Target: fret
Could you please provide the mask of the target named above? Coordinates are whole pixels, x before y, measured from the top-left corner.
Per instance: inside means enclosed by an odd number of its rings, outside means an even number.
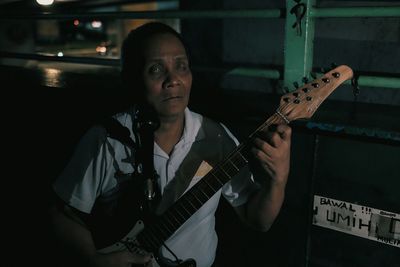
[[[242,164],[246,165],[248,162],[248,160],[244,157],[242,153],[241,154],[239,150],[236,154],[241,158],[236,158],[239,160],[241,160]]]
[[[199,190],[198,191],[202,193],[206,198],[206,199],[205,203],[210,197],[203,191],[205,190],[202,190],[199,186],[198,188]]]
[[[235,168],[238,173],[239,171],[239,169],[233,162],[229,157],[227,160],[230,164],[231,162],[231,165]]]
[[[165,234],[157,224],[153,224],[155,225],[150,226],[150,231],[152,231],[153,232],[155,237],[156,237],[156,241],[161,244],[162,242],[168,238],[168,235],[165,235]]]
[[[178,220],[178,218],[174,216],[173,211],[175,210],[171,209],[173,210],[168,210],[167,213],[168,215],[167,216],[169,215],[170,218],[173,218],[178,224],[182,223]],[[174,226],[175,229],[176,227],[176,225],[172,225]]]
[[[161,221],[160,220],[158,224],[160,228],[163,227],[167,232],[169,237],[174,231],[175,230],[170,230],[167,226],[166,224]]]
[[[206,182],[203,180],[204,178],[204,176],[202,180],[200,180],[196,185],[196,189],[197,187],[199,191],[205,195],[208,200],[214,193],[215,193],[213,189],[212,192],[209,187],[208,187]]]
[[[213,173],[209,173],[211,174],[205,176],[203,179],[203,180],[207,181],[207,184],[210,185],[210,186],[215,192],[219,190],[218,189],[224,184],[220,184],[222,183],[217,179],[215,177]]]
[[[240,153],[236,153],[232,159],[231,161],[234,162],[235,166],[239,169],[239,171],[249,163],[243,159],[245,157]]]
[[[215,168],[214,171],[215,169],[214,173],[217,174],[214,176],[218,177],[219,181],[221,181],[221,186],[222,186],[232,178],[227,174],[220,168]]]
[[[156,236],[151,232],[151,228],[153,227],[149,227],[146,232],[147,236],[146,240],[150,241],[151,242],[151,246],[154,247],[159,247],[158,243],[159,244],[160,243]]]
[[[203,180],[205,184],[209,186],[208,187],[212,190],[213,190],[214,194],[216,192],[214,188],[209,182],[208,176],[204,176],[206,177],[203,177],[202,182]]]
[[[192,213],[194,213],[197,209],[195,205],[190,201],[189,196],[187,193],[184,197],[186,201],[187,199],[187,204],[188,202],[193,209],[194,209]]]
[[[168,221],[168,223],[172,230],[171,229],[172,234],[175,230],[175,224],[172,222],[171,221],[169,217],[168,218],[168,213],[166,213],[162,216],[162,220],[163,218],[167,223]]]
[[[192,191],[192,194],[201,201],[201,204],[204,204],[208,199],[207,195],[206,197],[203,196],[205,195],[200,192],[202,191],[198,189],[198,187],[194,188],[193,188],[189,191]],[[196,189],[198,190],[195,190]]]
[[[186,195],[185,195],[179,199],[178,202],[181,202],[185,209],[186,210],[188,210],[190,214],[193,214],[197,209],[190,201],[188,196]]]
[[[232,168],[232,165],[230,161],[225,161],[221,166],[221,168],[224,172],[225,173],[230,177],[229,179],[233,178],[238,172],[236,167],[234,168]]]
[[[226,172],[228,171],[225,171],[225,170],[221,165],[220,168],[227,177],[229,177],[230,180],[231,176],[231,175]]]
[[[176,213],[183,219],[183,223],[187,218],[181,214],[177,208],[176,208],[173,210],[171,211],[176,211]]]
[[[214,176],[216,179],[215,180],[219,182],[220,186],[223,186],[225,183],[222,182],[215,173],[215,172],[213,169],[210,174]]]
[[[176,205],[176,208],[180,208],[179,207],[184,211],[186,212],[186,216],[190,217],[192,214],[192,213],[185,208],[184,201],[182,200],[183,201],[178,201]],[[182,204],[179,206],[177,205]]]
[[[194,193],[193,195],[193,190],[189,190],[188,193],[189,193],[188,196],[192,196],[194,197],[193,200],[197,200],[198,204],[200,204],[200,205],[199,207],[195,207],[196,209],[197,210],[202,204],[201,200],[197,198],[197,197]]]
[[[161,226],[160,226],[156,224],[155,224],[153,228],[156,228],[154,229],[159,231],[157,232],[160,232],[162,238],[165,239],[171,234],[167,231],[166,233],[165,230],[162,229]]]

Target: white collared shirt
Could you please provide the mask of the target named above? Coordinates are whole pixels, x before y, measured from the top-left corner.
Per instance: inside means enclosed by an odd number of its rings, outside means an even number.
[[[86,213],[90,213],[97,197],[110,195],[118,183],[114,175],[117,168],[127,174],[133,172],[133,167],[129,160],[132,156],[121,143],[116,140],[107,138],[107,142],[103,142],[104,130],[94,127],[81,140],[72,159],[65,170],[55,182],[53,187],[56,193],[66,202],[73,207]],[[226,184],[183,224],[165,243],[168,247],[179,258],[183,260],[190,258],[194,258],[198,267],[209,267],[214,262],[218,239],[215,230],[215,214],[221,194],[234,206],[238,206],[246,202],[249,195],[255,188],[253,180],[242,181],[233,179]],[[154,167],[159,177],[158,182],[162,193],[166,185],[174,178],[177,170],[189,151],[202,124],[203,118],[200,114],[193,112],[186,108],[185,113],[185,124],[183,134],[169,156],[154,142]],[[132,123],[132,117],[127,112],[115,117],[130,130]],[[202,178],[207,171],[199,170],[190,183],[189,188]],[[163,246],[162,253],[167,258],[174,259],[173,255]],[[230,137],[238,144],[236,138],[224,127]],[[202,164],[202,168],[207,168],[206,164]],[[110,145],[112,148],[110,153]]]

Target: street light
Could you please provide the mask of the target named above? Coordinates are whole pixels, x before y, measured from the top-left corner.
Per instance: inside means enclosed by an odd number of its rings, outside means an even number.
[[[54,0],[36,0],[36,1],[38,4],[46,6],[51,5],[54,3]]]

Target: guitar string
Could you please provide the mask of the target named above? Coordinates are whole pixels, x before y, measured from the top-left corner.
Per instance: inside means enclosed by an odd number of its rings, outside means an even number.
[[[230,179],[234,175],[235,175],[238,170],[237,165],[242,164],[242,159],[238,158],[238,153],[243,157],[240,152],[241,148],[238,149],[235,149],[232,154],[228,156],[226,160],[222,162],[218,167],[218,165],[214,168],[214,172],[211,172],[211,175],[213,175],[221,185],[225,184],[225,181],[220,181],[215,173],[222,170],[226,177]],[[277,122],[280,119],[274,115],[269,120],[260,127],[256,132],[261,130],[273,123]],[[192,191],[190,192],[196,201],[200,204],[204,202],[199,195]],[[205,191],[200,188],[199,192],[206,196],[206,199],[210,198]],[[170,213],[173,219],[177,220],[175,214]],[[208,183],[209,187],[216,192],[215,188],[214,188]],[[194,205],[192,200],[191,202],[189,198],[186,200]],[[207,177],[203,177],[205,178],[201,180],[207,181]],[[235,172],[233,175],[229,174],[233,171]],[[195,207],[196,210],[199,207]],[[188,218],[182,218],[185,220]],[[178,223],[182,223],[179,220]]]
[[[237,157],[241,149],[236,149],[230,156],[218,166],[216,167],[215,171],[210,173],[217,179],[221,186],[226,183],[224,181],[220,181],[214,173],[221,169],[226,176],[226,178],[231,179],[235,175],[238,170],[237,165],[244,164],[242,160]],[[174,213],[174,211],[179,212],[178,205],[175,205],[175,209],[168,209],[165,215],[166,222],[169,222],[172,227],[173,231],[169,231],[172,233],[187,220],[191,216],[186,217],[179,213],[181,220],[177,217],[177,213]],[[194,208],[194,213],[210,198],[199,185],[198,190],[206,197],[204,201],[198,194],[196,196],[196,191],[194,190],[190,192],[193,197],[191,201],[189,197],[186,197],[186,199]],[[273,116],[268,121],[261,126],[258,130],[263,129],[268,126],[275,122],[278,118]],[[161,234],[165,235],[164,231],[159,227],[163,226],[167,228],[163,223],[160,223],[155,225],[154,229],[149,229],[149,233],[151,233],[150,230],[156,231],[157,229]],[[155,234],[151,235],[161,244],[161,241]],[[214,188],[212,188],[215,192],[211,192],[214,194],[217,190]],[[192,201],[196,200],[198,206]],[[180,201],[181,207],[185,207]],[[230,174],[232,170],[236,173]],[[227,163],[231,164],[227,167]],[[183,209],[187,212],[186,208]],[[186,195],[190,197],[190,194]],[[187,215],[191,215],[190,213]],[[242,168],[243,166],[239,167]],[[207,181],[207,179],[204,180]]]
[[[195,204],[190,201],[189,197],[185,198],[195,209],[195,211],[198,209],[210,198],[204,191],[201,187],[203,184],[203,188],[207,186],[212,189],[214,194],[216,191],[208,180],[212,180],[209,177],[213,176],[219,182],[222,187],[225,183],[225,181],[220,181],[218,178],[217,172],[220,172],[220,174],[225,174],[226,178],[231,179],[240,170],[236,167],[242,163],[236,155],[239,155],[246,161],[245,157],[242,155],[241,151],[248,146],[248,142],[245,142],[240,145],[228,155],[227,159],[223,161],[219,164],[210,172],[212,174],[210,176],[206,175],[202,180],[204,183],[199,182],[198,191],[206,196],[206,201],[201,200],[200,196],[196,195],[196,191],[194,190],[190,192],[192,196],[194,196],[193,200],[197,200],[199,207],[195,207]],[[277,111],[255,131],[251,134],[249,140],[252,140],[260,131],[273,124],[279,122],[290,123],[287,117],[281,113],[286,107],[292,104],[287,102],[282,105],[278,107]],[[173,209],[171,209],[170,215],[174,218]],[[307,87],[310,83],[297,90],[300,90]],[[178,227],[183,223],[178,222]],[[178,211],[176,204],[175,210]],[[317,79],[311,82],[317,82]],[[184,220],[183,222],[188,219],[183,218]],[[181,207],[184,207],[183,203]],[[230,173],[233,172],[232,176]],[[187,212],[185,208],[183,209]]]
[[[186,195],[185,199],[194,209],[193,213],[188,212],[181,201],[175,202],[181,205],[190,216],[186,218],[180,212],[179,214],[182,220],[178,219],[173,209],[168,209],[162,216],[172,227],[172,232],[167,225],[162,223],[162,219],[159,223],[154,224],[147,228],[147,231],[142,231],[140,234],[150,237],[147,239],[155,249],[163,244],[163,240],[175,231],[196,211],[210,198],[198,185],[198,190],[207,198],[203,201],[199,195],[196,195],[195,190],[193,190],[188,194],[184,194]],[[207,174],[199,183],[203,180],[206,181],[211,178],[205,179],[208,177],[214,176],[216,180],[220,184],[219,188],[224,185],[227,181],[220,181],[215,173],[221,170],[229,180],[243,167],[247,164],[247,159],[242,155],[241,151],[247,148],[248,142],[243,142],[232,151],[225,160],[218,164],[216,166],[212,171],[211,169],[209,176]],[[275,113],[251,134],[249,140],[251,140],[258,132],[275,123],[281,120]],[[216,188],[213,188],[210,183],[205,182],[201,184],[206,184],[214,191],[212,195],[213,195],[217,192]],[[164,238],[160,239],[157,234],[158,231]],[[197,199],[198,206],[192,201]],[[193,197],[192,200],[189,199],[190,193]],[[178,205],[174,205],[177,211]],[[171,219],[177,221],[174,223]],[[167,229],[167,233],[163,232]],[[234,174],[231,174],[233,170]],[[164,231],[161,227],[164,227]]]
[[[273,124],[279,122],[289,123],[289,122],[286,116],[279,116],[281,111],[285,110],[291,103],[286,102],[283,105],[278,107],[277,112],[271,116],[258,128],[250,135],[247,141],[242,143],[234,150],[229,154],[227,158],[215,167],[210,173],[210,175],[206,175],[202,180],[204,183],[199,182],[198,191],[205,195],[206,199],[205,201],[201,200],[200,196],[196,194],[195,189],[189,192],[184,199],[191,205],[194,209],[193,213],[199,209],[210,197],[201,189],[201,185],[207,186],[213,191],[210,193],[215,193],[216,189],[212,187],[211,179],[212,175],[219,184],[221,185],[216,187],[219,188],[224,185],[228,181],[220,181],[218,178],[217,172],[223,173],[229,181],[233,176],[237,174],[243,166],[237,167],[244,162],[246,166],[247,161],[241,152],[246,148],[248,144],[260,131]],[[171,224],[174,231],[181,225],[190,217],[186,218],[179,213],[183,220],[183,222],[179,221],[174,214],[174,209],[168,209],[166,213],[165,212],[165,217],[170,224]],[[176,206],[175,204],[175,209],[178,213],[178,204],[180,204],[184,211],[191,215],[185,207],[183,202],[179,201],[178,201]],[[176,225],[172,222],[168,220],[168,217],[172,218],[176,220],[178,224]],[[193,200],[197,200],[199,206],[197,207]],[[307,87],[308,84],[298,89],[300,90],[303,88]],[[193,197],[191,202],[189,197],[191,194],[194,198]],[[312,83],[317,81],[315,79]],[[239,155],[242,159],[238,158]],[[232,176],[230,173],[233,171]]]
[[[225,174],[228,181],[235,175],[247,164],[247,160],[241,152],[245,149],[250,141],[262,130],[274,123],[281,122],[289,123],[286,117],[279,117],[279,113],[287,107],[290,103],[286,103],[276,109],[278,110],[250,135],[247,141],[242,143],[231,152],[226,159],[219,164],[207,175],[199,182],[198,190],[205,195],[206,199],[204,202],[195,194],[195,190],[191,191],[192,196],[199,202],[200,206],[198,208],[189,198],[190,194],[184,194],[186,195],[185,199],[194,209],[193,213],[199,209],[210,197],[199,187],[203,184],[212,190],[212,195],[217,192],[215,187],[214,189],[211,182],[211,178],[213,175],[220,185],[218,188],[226,183],[220,181],[215,173],[221,170]],[[178,205],[180,204],[184,211],[190,215],[188,218],[179,213],[184,222],[181,222],[173,215],[173,209],[168,209],[166,213],[164,213],[166,221],[170,223],[173,231],[168,228],[166,224],[159,223],[154,226],[164,226],[167,231],[171,234],[191,216],[191,213],[187,209],[182,201],[178,201],[175,207],[178,213]],[[164,242],[158,239],[157,235],[154,235],[156,246],[160,246],[157,243],[163,244]],[[177,226],[167,218],[168,214],[178,222]],[[161,228],[157,227],[153,227],[157,230],[164,234]],[[150,226],[148,232],[150,235],[150,228],[154,228]],[[199,184],[202,180],[204,183]],[[231,171],[235,172],[231,175]],[[244,164],[244,166],[239,166]]]

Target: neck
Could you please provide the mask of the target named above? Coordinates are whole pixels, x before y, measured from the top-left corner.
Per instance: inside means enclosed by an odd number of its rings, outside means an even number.
[[[154,134],[155,141],[169,156],[172,151],[174,147],[179,141],[183,133],[184,127],[184,114],[173,118],[169,118],[165,119],[160,117],[160,127],[156,130]]]

